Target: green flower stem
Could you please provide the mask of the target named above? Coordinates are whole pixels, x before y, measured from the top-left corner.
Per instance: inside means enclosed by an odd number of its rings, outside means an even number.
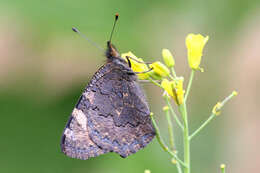
[[[173,75],[174,78],[177,78],[176,71],[175,73],[174,67],[171,67],[171,71]]]
[[[237,95],[237,92],[235,91],[233,91],[230,95],[225,98],[221,103],[221,105],[218,109],[220,110],[231,98]]]
[[[160,134],[159,128],[158,127],[153,117],[153,115],[151,112],[150,116],[154,127],[156,132],[156,137],[158,142],[164,151],[168,153],[173,157],[175,158],[177,162],[179,162],[182,166],[186,167],[186,165],[183,161],[179,159],[177,155],[173,152],[169,150],[169,149],[165,144]]]
[[[171,80],[175,80],[175,76],[174,78],[170,73],[169,77]]]
[[[162,84],[157,83],[157,82],[150,78],[148,78],[148,80],[157,86],[163,89],[165,89],[160,85]]]
[[[186,103],[184,102],[185,103],[181,105],[180,104],[179,109],[182,115],[184,123],[183,137],[184,151],[184,162],[186,166],[184,169],[184,173],[190,173],[190,147],[189,134],[188,121],[187,112]]]
[[[166,96],[165,98],[166,102],[170,109],[171,113],[179,126],[180,126],[180,127],[183,131],[183,126],[179,119],[178,118],[172,107],[172,105],[171,105],[168,97]],[[162,84],[157,83],[157,82],[150,78],[148,78],[148,80],[157,86],[163,89],[164,91],[164,88],[160,85]]]
[[[174,110],[171,104],[170,103],[169,97],[166,96],[164,97],[167,104],[171,112],[171,114],[179,126],[182,130],[184,129],[183,126],[178,117],[174,111]]]
[[[176,162],[176,165],[178,173],[182,173],[182,171],[181,166],[179,162]]]
[[[190,76],[190,78],[188,84],[186,93],[184,97],[184,103],[178,107],[182,115],[184,124],[183,136],[184,152],[184,163],[188,166],[184,168],[184,173],[190,173],[190,145],[189,134],[188,119],[187,112],[186,101],[188,97],[191,87],[194,76],[195,71],[193,70],[192,69]]]
[[[165,111],[166,118],[168,123],[168,130],[170,143],[170,147],[173,152],[174,150],[174,142],[173,127],[172,123],[169,113],[169,108],[167,105],[167,109],[163,111]]]
[[[221,173],[225,173],[225,166],[226,168],[225,164],[222,164],[220,165]]]
[[[168,149],[168,151],[167,151],[170,155],[176,159],[177,163],[179,163],[185,168],[186,168],[186,164],[181,160],[180,160],[176,154]]]
[[[215,108],[218,109],[214,111],[214,107],[212,113],[208,119],[194,132],[189,136],[189,140],[190,140],[195,136],[208,124],[209,124],[210,121],[211,123],[211,119],[212,121],[214,117],[216,117],[218,112],[220,113],[221,108],[233,97],[237,95],[237,92],[233,91],[232,94],[231,94],[227,97],[221,102],[219,107]],[[214,113],[215,112],[217,113]]]
[[[184,102],[186,102],[188,96],[190,91],[191,87],[195,72],[196,71],[192,69],[190,76],[189,81],[186,92],[184,99]]]
[[[166,115],[166,117],[168,124],[168,129],[170,141],[171,150],[174,152],[175,147],[174,146],[174,140],[173,127],[169,112],[169,106],[167,107],[168,109],[164,110]],[[182,170],[179,162],[177,161],[176,160],[176,165],[178,173],[182,173]]]
[[[189,140],[190,140],[195,136],[208,124],[209,124],[210,121],[213,120],[213,119],[216,115],[212,113],[208,119],[194,132],[189,136]]]

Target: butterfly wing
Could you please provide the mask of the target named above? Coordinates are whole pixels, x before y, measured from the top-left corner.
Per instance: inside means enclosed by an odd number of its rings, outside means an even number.
[[[72,118],[78,126],[77,128],[72,125],[75,129],[68,128],[72,131],[74,136],[80,136],[76,145],[79,146],[89,147],[91,146],[96,148],[94,153],[87,153],[82,157],[85,159],[99,155],[108,152],[115,152],[124,157],[136,152],[147,145],[153,138],[155,134],[155,131],[152,125],[149,115],[150,113],[149,108],[144,95],[134,76],[129,75],[116,68],[114,64],[108,63],[96,73],[88,86],[87,86],[73,112],[78,112],[72,114]],[[71,146],[62,145],[64,149],[69,148],[65,151],[70,151]],[[68,135],[64,133],[65,142]],[[72,157],[68,152],[63,152],[69,156]],[[72,122],[72,121],[68,123],[69,128]],[[73,137],[67,139],[73,140]]]
[[[74,158],[85,160],[91,157],[95,157],[101,154],[102,154],[106,153],[92,141],[89,136],[89,132],[87,128],[87,121],[86,117],[82,111],[76,108],[75,107],[70,118],[64,130],[63,136],[62,137],[61,146],[63,153],[64,153],[68,156]]]

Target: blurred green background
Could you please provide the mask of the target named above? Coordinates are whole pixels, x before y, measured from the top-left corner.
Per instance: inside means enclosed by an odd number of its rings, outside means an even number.
[[[142,1],[136,0],[129,1],[115,0],[108,1],[104,0],[73,0],[0,0],[0,114],[1,118],[0,135],[0,172],[53,173],[65,172],[82,173],[141,173],[146,169],[150,169],[154,173],[177,172],[175,166],[170,163],[168,155],[160,149],[156,139],[144,149],[129,157],[124,159],[113,153],[83,161],[69,158],[62,154],[59,145],[62,131],[74,106],[83,89],[94,73],[105,61],[104,53],[100,51],[71,31],[71,26],[76,26],[85,34],[100,45],[104,47],[111,31],[115,12],[119,12],[120,18],[113,39],[114,43],[121,52],[133,51],[137,55],[147,61],[161,60],[161,48],[169,48],[175,55],[177,74],[186,77],[186,83],[189,72],[186,58],[185,37],[188,33],[200,33],[211,37],[205,49],[201,67],[205,69],[205,73],[196,73],[188,104],[189,108],[189,118],[192,131],[204,121],[217,101],[221,100],[235,89],[239,91],[239,96],[226,106],[221,115],[214,121],[198,136],[192,142],[192,172],[219,172],[220,163],[227,163],[227,172],[258,172],[260,168],[259,149],[259,114],[260,58],[259,54],[260,36],[260,0],[223,0],[213,1],[199,0],[187,1],[167,0],[163,1],[147,0]],[[165,119],[161,109],[164,103],[160,98],[161,90],[149,84],[143,84],[152,110],[166,138],[167,132]],[[176,143],[179,148],[182,140],[176,131]]]

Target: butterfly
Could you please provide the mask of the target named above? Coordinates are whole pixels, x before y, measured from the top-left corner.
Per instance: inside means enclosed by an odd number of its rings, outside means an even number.
[[[111,44],[111,36],[110,39],[107,43],[107,48],[106,55],[107,61],[94,75],[84,90],[71,114],[62,134],[61,145],[61,149],[64,154],[70,157],[84,160],[110,152],[115,152],[124,158],[134,153],[143,148],[149,143],[151,142],[155,135],[155,131],[150,118],[150,110],[144,94],[137,80],[137,75],[131,68],[131,63],[128,58],[127,61],[121,57],[115,46]],[[118,17],[117,15],[115,22]]]

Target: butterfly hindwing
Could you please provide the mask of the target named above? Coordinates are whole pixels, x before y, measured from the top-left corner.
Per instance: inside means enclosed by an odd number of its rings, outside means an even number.
[[[73,112],[78,112],[77,113],[78,118],[74,117],[76,113],[72,113],[72,120],[69,122],[67,127],[74,136],[74,138],[67,134],[65,129],[63,146],[66,150],[71,152],[70,146],[66,148],[66,140],[74,142],[76,146],[83,146],[89,151],[90,145],[95,152],[87,152],[84,153],[82,158],[86,159],[92,157],[108,152],[115,152],[124,157],[136,152],[147,145],[153,138],[156,133],[155,132],[149,117],[150,111],[144,95],[139,85],[135,80],[136,76],[125,73],[116,65],[112,63],[107,63],[96,73],[88,86],[87,86]],[[64,153],[71,157],[71,154]]]
[[[89,132],[87,127],[87,123],[88,121],[87,116],[84,112],[87,110],[91,109],[91,105],[89,100],[84,96],[85,90],[79,99],[64,129],[61,141],[61,148],[63,153],[70,157],[85,160],[91,157],[95,157],[97,156],[105,153],[105,150],[103,150],[90,139]],[[93,83],[99,78],[100,78],[99,74],[106,68],[102,67],[93,77],[90,83],[87,87],[87,88],[93,85],[90,84]]]
[[[76,108],[74,108],[74,109],[66,127],[65,127],[61,143],[62,150],[67,156],[80,159],[85,160],[91,157],[95,157],[101,154],[102,154],[106,153],[99,147],[90,139],[88,130],[87,125],[87,121],[86,117],[82,111]]]

